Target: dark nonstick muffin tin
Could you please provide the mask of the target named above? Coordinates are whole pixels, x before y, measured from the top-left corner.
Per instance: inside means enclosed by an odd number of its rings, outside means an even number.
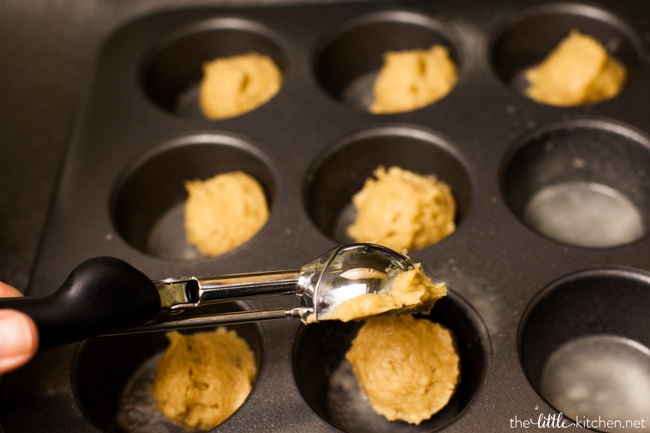
[[[546,3],[513,1],[363,2],[170,10],[128,23],[107,40],[99,54],[95,76],[71,143],[29,290],[29,297],[53,293],[75,266],[91,256],[109,255],[124,259],[154,279],[184,275],[208,275],[296,268],[339,243],[349,242],[344,230],[354,214],[349,200],[378,165],[397,166],[424,174],[434,173],[449,184],[458,202],[457,229],[448,239],[409,255],[432,277],[448,282],[450,295],[438,303],[430,316],[454,331],[461,357],[461,381],[448,407],[418,426],[386,421],[365,407],[342,360],[359,323],[326,323],[304,326],[294,319],[234,326],[249,343],[259,365],[254,389],[244,405],[215,431],[496,432],[526,427],[550,430],[580,414],[559,419],[558,398],[570,393],[565,371],[587,371],[598,356],[582,359],[582,353],[607,354],[616,365],[637,359],[637,384],[650,381],[650,252],[650,28],[645,1],[622,1]],[[42,352],[25,367],[4,377],[0,421],[5,432],[64,431],[177,431],[154,413],[149,403],[130,399],[133,386],[146,401],[153,357],[165,346],[162,333],[98,338]],[[183,239],[183,181],[241,169],[258,179],[267,193],[271,219],[252,240],[218,257],[202,257]],[[538,104],[524,97],[522,71],[539,61],[573,28],[595,37],[626,65],[630,78],[619,97],[596,104],[564,108]],[[428,47],[436,43],[445,45],[458,65],[459,79],[451,93],[435,104],[407,113],[374,116],[366,110],[372,84],[384,51]],[[271,56],[285,75],[282,88],[268,103],[244,115],[215,122],[203,118],[196,102],[203,61],[252,51]],[[297,305],[294,297],[259,298],[220,307],[225,311]],[[617,400],[636,391],[614,386]],[[124,429],[125,402],[132,423]],[[635,417],[625,411],[602,417]]]

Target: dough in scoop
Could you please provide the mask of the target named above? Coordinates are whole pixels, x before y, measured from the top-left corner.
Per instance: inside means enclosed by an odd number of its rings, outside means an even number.
[[[447,292],[445,283],[434,283],[426,276],[420,263],[415,263],[414,268],[407,271],[398,270],[388,271],[386,284],[379,292],[366,294],[349,299],[343,302],[335,308],[318,319],[321,320],[339,320],[344,322],[362,319],[396,310],[417,308],[418,312],[429,313],[437,300],[445,296]]]

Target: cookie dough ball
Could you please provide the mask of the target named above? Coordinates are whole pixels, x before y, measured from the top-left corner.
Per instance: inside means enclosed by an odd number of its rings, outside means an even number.
[[[407,271],[397,270],[388,273],[385,284],[379,292],[355,297],[345,301],[337,307],[319,319],[324,320],[339,320],[344,322],[366,318],[372,316],[397,310],[417,308],[419,312],[429,312],[437,300],[447,295],[446,283],[434,283],[426,276],[420,263],[416,263],[413,269]]]
[[[256,371],[254,355],[245,341],[234,331],[221,327],[214,331],[184,335],[174,331],[167,334],[170,344],[158,363],[153,386],[153,393],[158,409],[174,423],[190,430],[208,430],[220,424],[234,413],[243,403],[251,391]]]
[[[268,101],[279,91],[282,80],[282,74],[272,59],[267,56],[254,53],[224,58],[218,58],[203,65],[204,73],[200,88],[199,102],[202,111],[206,117],[213,120],[227,118],[239,115],[254,109]]]
[[[439,45],[434,45],[428,50],[419,50],[395,51],[387,52],[384,57],[384,64],[374,85],[374,101],[369,109],[373,113],[395,113],[408,111],[423,107],[440,99],[449,93],[456,83],[457,79],[457,73],[456,66],[450,58],[446,47]]]
[[[626,80],[627,73],[624,65],[618,60],[609,56],[604,47],[592,38],[577,31],[572,31],[569,36],[562,41],[539,66],[529,69],[526,73],[526,77],[530,84],[526,92],[529,97],[538,102],[558,106],[572,106],[581,104],[594,103],[615,97],[621,90]]]
[[[460,374],[459,359],[451,331],[441,325],[425,319],[416,319],[408,314],[400,316],[380,316],[369,319],[358,332],[346,357],[351,364],[355,375],[372,408],[390,421],[399,420],[414,424],[418,424],[428,419],[444,407],[449,401],[454,392]]]
[[[185,207],[185,228],[187,241],[195,246],[204,255],[213,256],[226,252],[244,243],[256,234],[265,224],[269,215],[268,207],[263,189],[255,179],[243,172],[237,171],[217,175],[204,181],[196,180],[186,182],[185,186],[189,195]]]
[[[357,213],[354,223],[348,227],[348,235],[358,242],[371,242],[378,243],[398,251],[405,250],[418,250],[433,244],[452,233],[455,229],[456,204],[449,186],[438,180],[435,175],[423,176],[394,166],[386,170],[382,166],[373,171],[375,178],[368,178],[363,187],[352,199]]]

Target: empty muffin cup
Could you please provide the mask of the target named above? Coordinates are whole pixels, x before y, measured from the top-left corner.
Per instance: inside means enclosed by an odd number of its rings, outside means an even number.
[[[257,180],[264,190],[269,211],[272,206],[275,189],[275,180],[267,159],[252,145],[237,135],[210,133],[183,136],[158,145],[136,159],[123,173],[114,190],[111,205],[112,221],[119,235],[131,246],[147,254],[157,257],[173,259],[194,259],[202,257],[201,253],[186,240],[184,224],[184,207],[188,195],[184,182],[197,179],[204,180],[218,174],[235,171],[242,171]]]
[[[141,75],[141,81],[144,92],[159,107],[171,113],[194,117],[203,117],[198,101],[204,63],[215,59],[253,53],[268,56],[282,72],[286,69],[286,62],[279,37],[270,29],[264,25],[255,21],[238,17],[222,16],[194,23],[179,29],[161,40],[154,48],[146,60]]]
[[[610,267],[578,271],[554,281],[536,297],[528,308],[521,323],[519,337],[520,354],[524,370],[536,391],[558,410],[582,426],[604,431],[650,431],[647,417],[650,412],[650,317],[646,311],[650,301],[650,273],[629,268]]]
[[[475,310],[463,299],[450,290],[448,295],[437,302],[430,316],[421,316],[443,325],[452,331],[455,337],[460,359],[460,379],[455,391],[448,404],[429,419],[418,425],[410,424],[400,421],[390,421],[374,412],[362,394],[351,367],[344,357],[363,322],[326,322],[300,327],[294,346],[293,355],[294,376],[303,398],[318,415],[336,427],[346,432],[355,433],[374,432],[430,432],[440,429],[457,419],[470,404],[485,380],[489,358],[489,343],[485,327]]]
[[[319,84],[330,96],[341,102],[367,112],[373,100],[373,86],[383,62],[384,54],[389,51],[400,51],[418,49],[428,49],[435,45],[443,45],[449,52],[449,58],[459,66],[459,54],[452,31],[431,16],[412,10],[388,10],[367,14],[353,19],[337,28],[322,44],[316,59],[315,72]]]
[[[373,175],[373,171],[379,166],[387,168],[394,166],[423,175],[434,175],[449,186],[456,202],[456,226],[460,223],[468,211],[471,199],[471,181],[461,158],[448,139],[433,132],[403,125],[387,125],[358,132],[342,139],[326,149],[309,168],[303,187],[303,198],[308,213],[315,225],[327,236],[339,243],[353,242],[346,230],[355,219],[356,211],[351,201],[354,194],[361,190],[366,180]]]
[[[525,9],[510,16],[507,22],[503,24],[491,42],[491,61],[493,69],[504,84],[525,96],[528,83],[525,74],[526,70],[542,62],[555,47],[574,30],[593,38],[603,46],[610,55],[618,59],[625,67],[628,73],[627,81],[632,80],[638,67],[638,39],[628,25],[611,13],[598,7],[584,4],[552,3]]]
[[[156,332],[89,339],[81,344],[76,354],[72,368],[72,382],[74,394],[80,408],[88,418],[103,431],[114,433],[126,433],[148,431],[184,432],[187,431],[167,420],[157,407],[151,390],[158,360],[168,344],[164,332]],[[244,324],[230,327],[240,337],[245,340],[254,355],[258,376],[261,368],[263,348],[259,325],[253,324]],[[243,310],[243,306],[236,304],[221,304],[210,307],[210,313],[220,313]],[[214,330],[214,327],[193,332]]]
[[[597,248],[618,246],[639,240],[647,234],[650,216],[650,188],[648,167],[650,163],[650,140],[642,134],[625,125],[602,119],[574,119],[545,125],[528,132],[515,143],[502,168],[501,185],[506,202],[514,214],[533,230],[551,239],[574,246]]]

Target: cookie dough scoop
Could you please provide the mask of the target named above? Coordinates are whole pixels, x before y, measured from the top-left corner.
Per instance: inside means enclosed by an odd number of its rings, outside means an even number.
[[[97,336],[200,327],[282,318],[298,318],[306,324],[336,318],[331,312],[346,301],[363,295],[380,293],[400,273],[413,269],[414,265],[407,257],[380,245],[359,243],[339,246],[307,263],[297,270],[261,272],[210,277],[182,277],[153,281],[124,261],[110,257],[97,257],[84,262],[74,269],[60,289],[51,295],[40,298],[0,298],[0,308],[11,308],[25,312],[35,320],[40,332],[41,349]],[[213,304],[257,297],[293,293],[299,298],[299,306],[291,309],[276,309],[200,315],[202,307]]]

